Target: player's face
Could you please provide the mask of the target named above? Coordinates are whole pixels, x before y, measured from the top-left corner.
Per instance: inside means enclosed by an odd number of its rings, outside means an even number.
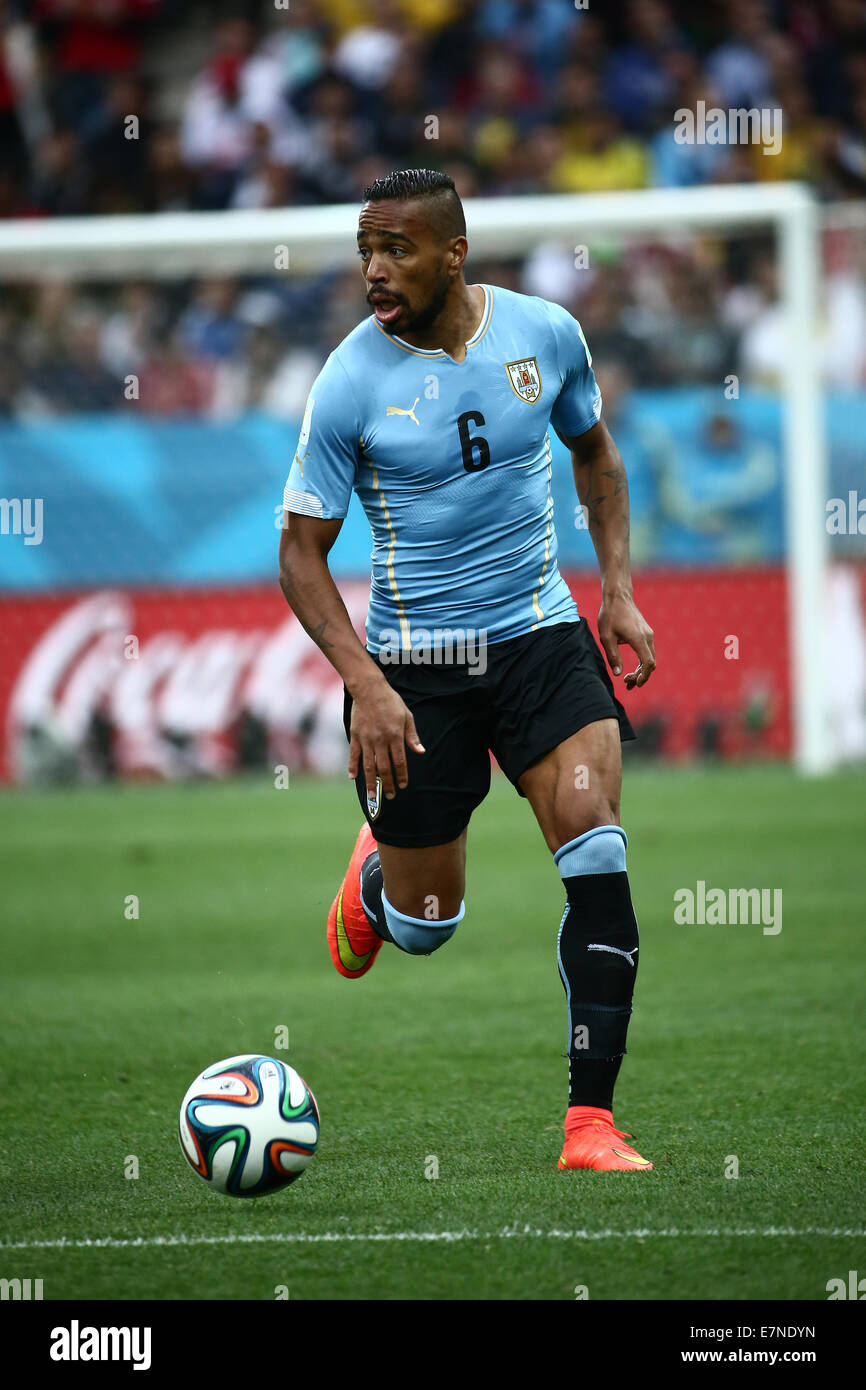
[[[381,327],[388,333],[399,334],[428,327],[441,313],[455,275],[454,241],[442,240],[430,226],[420,203],[386,200],[365,205],[359,218],[358,249],[367,288],[367,298]]]

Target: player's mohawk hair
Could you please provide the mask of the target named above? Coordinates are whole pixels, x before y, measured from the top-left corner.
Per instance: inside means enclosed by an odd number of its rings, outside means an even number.
[[[364,202],[375,202],[388,200],[403,201],[430,199],[434,206],[441,232],[446,237],[465,236],[466,226],[462,205],[452,178],[443,172],[426,169],[410,169],[397,171],[375,181],[364,190],[363,196]]]

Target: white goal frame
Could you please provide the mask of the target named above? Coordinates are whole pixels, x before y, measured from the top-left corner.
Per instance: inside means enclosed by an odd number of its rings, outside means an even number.
[[[733,231],[763,226],[774,230],[779,250],[780,288],[789,341],[782,382],[786,509],[785,526],[794,765],[804,774],[818,776],[835,765],[835,747],[827,715],[826,674],[816,651],[825,622],[829,541],[826,525],[827,469],[822,387],[817,342],[818,302],[821,270],[819,208],[808,186],[796,183],[730,185],[586,195],[553,195],[465,200],[465,208],[472,255],[524,255],[543,238],[560,237],[572,244],[586,244],[589,234],[671,234],[680,231]],[[102,216],[0,222],[0,281],[92,280],[273,273],[287,262],[291,273],[306,273],[355,264],[356,204],[268,210]]]

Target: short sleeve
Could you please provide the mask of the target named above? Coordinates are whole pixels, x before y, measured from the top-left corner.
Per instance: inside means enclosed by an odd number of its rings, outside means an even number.
[[[347,514],[355,480],[361,427],[356,401],[349,378],[335,355],[331,354],[313,385],[308,398],[297,447],[284,491],[283,504],[285,510],[323,519],[343,518]]]
[[[562,435],[574,437],[583,434],[598,422],[601,415],[602,401],[592,368],[592,357],[579,322],[560,305],[550,304],[551,318],[557,346],[557,355],[562,383],[560,391],[551,413],[551,423]]]

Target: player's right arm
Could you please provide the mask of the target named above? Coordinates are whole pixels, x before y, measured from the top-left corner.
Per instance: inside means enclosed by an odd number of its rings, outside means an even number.
[[[382,672],[357,637],[346,607],[327,565],[327,556],[341,528],[342,519],[324,520],[285,511],[279,553],[281,590],[299,621],[338,672],[353,700],[348,774],[355,779],[359,765],[363,767],[368,795],[375,797],[377,776],[381,777],[386,797],[393,797],[396,785],[403,789],[408,783],[405,747],[424,752],[411,713],[397,693],[388,684]]]
[[[303,627],[339,673],[353,701],[350,736],[349,775],[354,778],[362,765],[369,796],[375,798],[377,775],[388,798],[408,783],[405,746],[423,752],[411,713],[357,637],[326,560],[347,514],[355,477],[360,426],[356,402],[347,374],[332,355],[314,384],[307,405],[297,449],[286,486],[279,556],[281,589]]]

